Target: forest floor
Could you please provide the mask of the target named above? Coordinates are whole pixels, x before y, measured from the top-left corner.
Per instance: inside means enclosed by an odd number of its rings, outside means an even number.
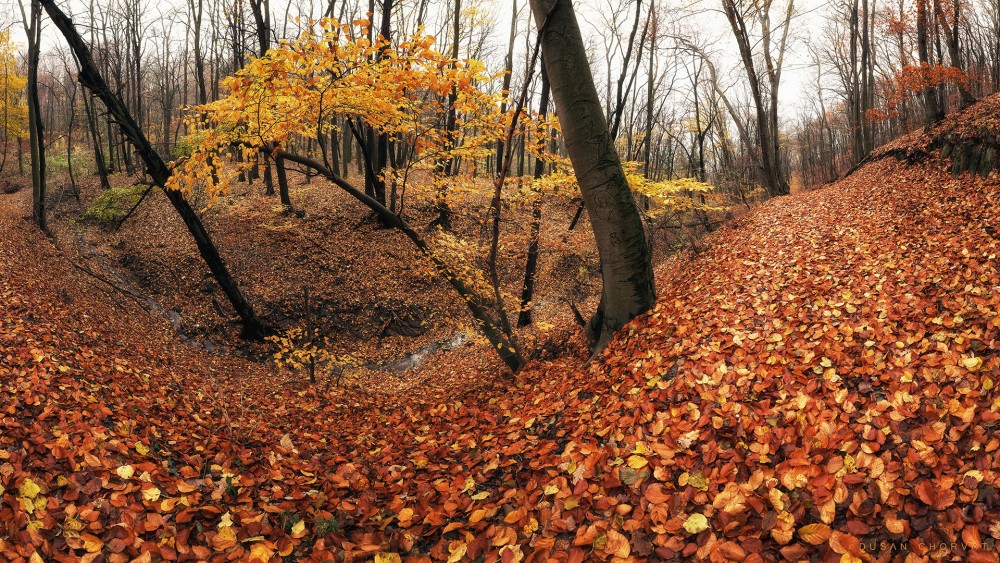
[[[27,219],[28,190],[0,197],[0,560],[367,560],[671,560],[996,560],[1000,528],[1000,391],[1000,185],[995,176],[953,178],[925,135],[914,135],[878,152],[882,155],[839,183],[763,203],[700,241],[699,250],[675,254],[657,266],[658,305],[626,327],[598,360],[589,362],[569,320],[554,319],[561,354],[540,358],[511,378],[472,344],[483,363],[443,368],[430,360],[418,385],[314,385],[241,354],[211,351],[178,337],[171,318],[150,310],[145,296],[124,297],[69,244],[40,237]],[[994,100],[950,121],[954,132],[993,128],[1000,104]],[[280,262],[272,272],[250,272],[223,239],[231,264],[243,277],[261,276],[254,298],[277,303],[258,289],[293,274]],[[193,287],[181,297],[154,296],[161,309],[200,308],[191,298],[206,281],[180,279]],[[285,241],[279,227],[273,251],[298,261],[309,243]],[[272,214],[245,209],[248,232],[277,221]],[[330,269],[350,277],[366,262],[340,263],[331,258]],[[164,287],[177,282],[168,261],[158,269]],[[156,236],[135,244],[125,236],[92,245],[156,244]],[[183,309],[184,323],[211,318]]]
[[[444,388],[454,385],[446,374],[500,371],[502,365],[477,332],[463,302],[402,234],[380,227],[364,207],[329,183],[290,172],[290,193],[295,208],[305,214],[282,213],[276,196],[265,196],[263,182],[240,186],[202,211],[202,217],[233,274],[260,316],[277,329],[306,328],[310,321],[331,352],[343,360],[335,366],[320,366],[317,373],[320,384],[353,385],[378,392],[397,392],[424,383]],[[80,199],[67,196],[65,176],[59,186],[51,226],[56,244],[69,258],[103,280],[103,291],[137,297],[158,314],[166,316],[188,346],[266,361],[276,349],[272,343],[250,344],[240,339],[235,315],[202,261],[187,232],[162,193],[152,192],[120,229],[114,221],[81,221],[102,191],[93,175],[80,182]],[[574,210],[564,203],[545,205],[534,310],[537,327],[521,331],[529,351],[546,349],[545,342],[564,342],[568,331],[551,331],[572,318],[570,302],[584,307],[600,290],[595,246],[585,218],[572,232],[566,229]],[[515,309],[523,277],[523,263],[529,230],[530,208],[514,207],[505,219],[500,258],[500,275],[511,311]],[[471,201],[455,206],[454,234],[467,243],[470,255],[481,250],[487,239],[482,227],[487,201]],[[413,225],[425,226],[433,220],[433,198],[410,195],[405,215]],[[127,175],[112,176],[113,185],[123,192],[132,188]],[[195,197],[195,208],[203,208],[205,202]],[[309,293],[308,319],[305,306],[305,292]]]

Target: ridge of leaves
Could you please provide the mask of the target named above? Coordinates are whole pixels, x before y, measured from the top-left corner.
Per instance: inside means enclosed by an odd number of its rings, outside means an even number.
[[[660,270],[658,306],[623,330],[602,360],[582,369],[572,357],[530,365],[514,388],[487,377],[481,387],[457,390],[448,401],[389,402],[351,389],[331,395],[315,388],[302,388],[236,360],[203,355],[120,325],[79,287],[47,243],[34,241],[7,202],[0,204],[0,318],[0,557],[6,559],[211,560],[332,559],[513,561],[557,555],[568,561],[685,558],[723,560],[869,560],[868,540],[904,543],[917,556],[997,561],[989,543],[1000,538],[999,459],[1000,271],[998,238],[1000,185],[993,179],[948,176],[938,160],[912,165],[881,159],[829,188],[768,202],[709,237],[701,255],[679,255]]]

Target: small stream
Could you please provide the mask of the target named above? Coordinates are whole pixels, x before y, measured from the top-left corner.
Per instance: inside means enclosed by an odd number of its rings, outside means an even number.
[[[463,331],[455,334],[448,340],[431,343],[422,347],[416,351],[398,360],[390,362],[363,364],[366,368],[398,373],[418,368],[427,357],[437,352],[450,350],[461,345],[469,340],[469,334]]]
[[[206,350],[210,353],[226,353],[225,347],[218,346],[207,338],[195,338],[183,334],[181,314],[172,309],[166,309],[155,299],[141,292],[117,269],[108,264],[95,245],[91,244],[84,239],[82,232],[76,231],[73,237],[82,257],[95,263],[102,275],[107,276],[130,293],[133,298],[141,302],[149,311],[160,314],[170,322],[182,343],[194,348]],[[372,362],[342,367],[353,368],[359,367],[399,374],[418,368],[430,356],[438,352],[451,350],[469,341],[471,336],[465,331],[454,333],[449,339],[430,343],[397,360],[382,362]]]
[[[94,263],[98,268],[101,275],[109,278],[117,285],[125,290],[132,298],[141,303],[151,312],[156,313],[168,320],[182,343],[196,349],[202,349],[210,353],[226,353],[225,347],[215,345],[209,338],[199,338],[187,336],[183,331],[181,315],[173,309],[166,309],[154,298],[144,293],[134,286],[128,278],[122,274],[120,270],[110,265],[95,245],[85,240],[82,230],[74,230],[73,239],[77,246],[81,257]]]

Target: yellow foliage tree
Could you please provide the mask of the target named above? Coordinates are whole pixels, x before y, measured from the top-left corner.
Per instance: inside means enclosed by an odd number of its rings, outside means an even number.
[[[167,188],[189,192],[200,186],[211,200],[227,192],[230,185],[248,169],[261,151],[315,170],[376,213],[385,224],[402,232],[464,299],[484,335],[509,367],[515,370],[524,363],[513,336],[495,317],[493,298],[479,286],[477,277],[459,262],[450,261],[440,250],[432,247],[404,218],[338,175],[329,164],[326,154],[316,157],[288,150],[294,139],[321,139],[329,134],[338,117],[353,125],[356,120],[393,139],[404,139],[412,144],[411,156],[401,174],[405,186],[410,168],[422,166],[431,171],[437,161],[458,158],[474,160],[491,156],[510,119],[500,108],[499,97],[485,92],[480,85],[491,78],[478,60],[454,60],[433,49],[433,37],[414,36],[393,46],[381,38],[370,43],[366,36],[367,20],[344,25],[332,19],[322,19],[295,41],[284,41],[225,81],[228,97],[194,108],[188,124],[195,130],[193,150],[174,164]],[[460,139],[450,136],[443,125],[453,99]]]
[[[514,113],[501,111],[501,96],[487,93],[483,85],[494,78],[478,60],[456,60],[435,50],[433,37],[417,35],[393,45],[383,39],[367,40],[367,19],[344,25],[333,19],[322,19],[296,40],[284,41],[225,80],[227,97],[192,109],[187,125],[195,132],[187,138],[193,150],[174,164],[167,188],[188,192],[200,187],[211,201],[227,192],[234,181],[251,168],[261,152],[315,170],[375,212],[385,224],[402,231],[465,301],[483,333],[507,365],[516,370],[523,361],[505,317],[497,280],[487,279],[470,258],[472,246],[442,232],[429,242],[398,214],[336,174],[322,142],[341,119],[351,128],[363,124],[381,135],[410,144],[409,159],[383,171],[383,181],[391,177],[406,189],[413,169],[423,169],[425,174],[415,175],[428,191],[439,191],[445,181],[451,197],[465,193],[483,193],[471,177],[441,176],[439,162],[460,159],[473,163],[494,157],[498,140],[506,140]],[[530,153],[552,164],[550,177],[538,180],[508,179],[505,185],[526,187],[508,191],[511,203],[533,200],[539,195],[575,189],[576,181],[568,161],[546,151],[552,137],[559,129],[552,116],[526,116],[520,133],[535,132],[526,142]],[[675,194],[707,190],[711,187],[686,181],[674,184],[649,182],[633,172],[628,175],[634,189],[667,208],[693,205]],[[317,156],[292,151],[306,139],[315,139],[322,152]],[[451,134],[445,124],[452,109],[457,118],[457,135]]]
[[[0,134],[2,138],[3,155],[0,161],[0,171],[4,170],[7,160],[9,146],[12,139],[15,143],[23,135],[27,124],[27,108],[24,98],[27,80],[21,72],[15,57],[16,49],[11,39],[9,30],[2,30],[0,34]]]
[[[433,37],[417,35],[393,47],[381,38],[369,43],[364,32],[368,20],[343,25],[332,19],[323,19],[296,40],[283,42],[224,81],[230,94],[222,99],[193,109],[188,125],[198,130],[196,149],[175,167],[171,187],[185,191],[202,185],[211,199],[226,192],[230,183],[251,167],[258,151],[277,152],[287,149],[289,140],[296,137],[318,139],[328,137],[336,117],[362,123],[394,140],[405,139],[413,144],[413,156],[405,164],[405,170],[387,172],[401,174],[405,184],[413,167],[432,169],[435,161],[452,158],[476,159],[488,156],[504,131],[505,115],[499,111],[499,97],[485,93],[478,85],[491,79],[481,62],[473,60],[454,61],[433,49]],[[461,140],[453,143],[442,126],[447,110],[447,96],[454,88],[458,93],[456,107]],[[218,168],[222,160],[230,164],[223,169]]]

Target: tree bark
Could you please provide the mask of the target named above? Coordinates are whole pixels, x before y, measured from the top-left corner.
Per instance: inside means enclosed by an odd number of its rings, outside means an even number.
[[[601,261],[603,287],[600,305],[586,326],[592,351],[597,354],[628,321],[650,309],[655,301],[655,293],[651,257],[641,219],[612,139],[591,72],[579,26],[570,0],[531,0],[530,4],[540,33],[545,65],[558,114],[566,148],[575,171],[597,244]]]
[[[929,23],[927,0],[917,0],[917,37],[919,61],[922,67],[927,70],[931,69],[929,42],[928,34],[930,22]],[[936,89],[925,84],[922,90],[925,103],[925,114],[924,123],[927,127],[942,117],[938,102]]]
[[[32,186],[32,215],[34,221],[42,232],[47,232],[45,150],[41,112],[38,89],[38,68],[40,55],[41,11],[37,0],[30,0],[30,8],[26,11],[21,3],[21,11],[25,32],[28,38],[28,53],[27,97]]]

